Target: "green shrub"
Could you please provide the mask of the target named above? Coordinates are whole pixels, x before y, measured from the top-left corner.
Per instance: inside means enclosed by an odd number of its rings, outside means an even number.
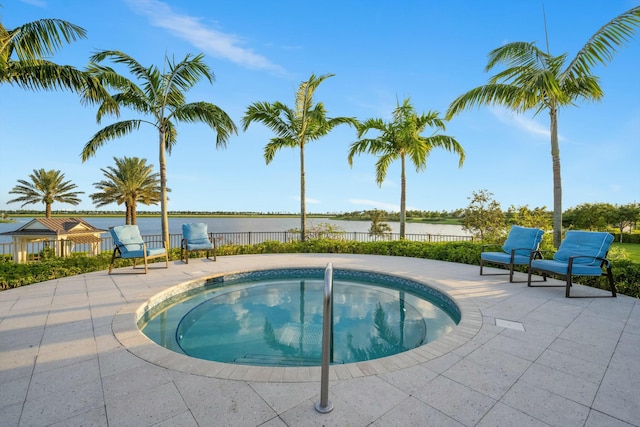
[[[481,244],[472,242],[450,242],[434,243],[414,242],[405,240],[397,241],[360,242],[350,240],[314,239],[304,242],[293,241],[285,243],[269,241],[253,245],[223,245],[218,248],[218,256],[252,254],[283,253],[333,253],[402,256],[478,265],[480,260]],[[0,262],[0,289],[7,289],[88,272],[106,270],[110,265],[111,253],[106,252],[96,257],[89,257],[77,254],[67,258],[54,258],[43,261],[24,264],[16,264],[12,262]],[[614,280],[618,293],[640,298],[640,264],[626,259],[624,251],[612,248],[610,255]],[[606,289],[606,284],[603,278],[581,277],[579,283],[591,286]],[[116,259],[115,268],[133,265],[131,260]],[[176,260],[180,259],[180,250],[176,248],[169,251],[169,260]],[[193,253],[193,257],[204,257],[205,253]],[[165,262],[161,259],[155,259],[150,262]],[[520,267],[520,271],[526,271],[526,267]],[[551,257],[550,252],[544,257]]]
[[[640,244],[640,232],[634,232],[632,233],[623,233],[622,236],[622,243],[633,243]],[[620,233],[618,232],[611,232],[614,236],[614,242],[620,242]]]

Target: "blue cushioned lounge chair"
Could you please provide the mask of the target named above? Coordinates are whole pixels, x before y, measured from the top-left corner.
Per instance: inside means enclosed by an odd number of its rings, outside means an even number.
[[[110,228],[110,233],[113,239],[115,246],[109,270],[109,274],[111,274],[114,264],[116,258],[133,259],[133,267],[136,268],[136,259],[144,259],[145,275],[148,271],[148,260],[161,257],[165,257],[166,268],[168,268],[168,253],[166,248],[147,248],[145,242],[141,236],[137,225],[124,225]]]
[[[214,238],[213,243],[209,238],[207,230],[207,225],[204,223],[192,223],[188,224],[182,224],[182,228],[183,238],[181,242],[181,260],[188,264],[189,254],[192,251],[206,251],[206,256],[208,260],[210,251],[213,251],[213,259],[215,262],[217,257],[216,250],[216,243]]]
[[[483,245],[481,249],[480,270],[480,275],[509,274],[509,281],[513,283],[514,265],[529,265],[531,253],[538,250],[544,231],[537,228],[531,228],[514,225],[511,229],[506,240],[503,244],[500,252],[492,252],[487,250],[492,247],[500,247],[500,245],[496,244]],[[483,274],[483,268],[485,263],[495,264],[503,266],[509,269],[509,273],[501,273]]]
[[[531,286],[531,275],[533,271],[548,275],[556,275],[566,278],[566,284],[561,286],[566,286],[565,296],[569,299],[572,282],[572,276],[607,276],[613,298],[616,297],[616,290],[612,275],[610,262],[606,258],[609,249],[614,237],[609,233],[571,230],[566,232],[565,237],[553,258],[548,260],[542,259],[532,259],[529,266],[528,277],[528,286]],[[537,285],[541,286],[553,286],[551,285]]]

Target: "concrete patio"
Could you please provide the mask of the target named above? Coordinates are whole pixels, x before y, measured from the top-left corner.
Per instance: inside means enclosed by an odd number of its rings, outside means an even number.
[[[171,263],[167,270],[163,263],[150,265],[149,274],[129,268],[87,274],[0,292],[0,425],[5,426],[175,426],[499,426],[640,426],[640,306],[634,297],[565,299],[563,288],[527,288],[526,283],[507,283],[508,276],[478,276],[479,267],[412,258],[322,254],[219,256],[217,262],[201,259]],[[154,295],[173,286],[218,274],[282,267],[323,267],[330,261],[335,268],[362,269],[409,277],[441,290],[455,298],[462,311],[462,322],[452,333],[417,349],[384,359],[331,367],[329,398],[335,406],[332,412],[323,415],[313,409],[320,395],[320,368],[266,368],[223,364],[189,358],[157,346],[136,330],[136,310]],[[571,295],[608,295],[606,291],[575,285]],[[527,278],[516,273],[516,281]]]

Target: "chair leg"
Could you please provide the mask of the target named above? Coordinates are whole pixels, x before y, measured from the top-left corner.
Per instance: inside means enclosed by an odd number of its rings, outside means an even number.
[[[570,289],[572,285],[572,278],[571,274],[567,274],[566,283],[566,291],[565,296],[566,298],[570,298]]]
[[[610,266],[607,266],[606,271],[607,269],[607,278],[609,282],[612,294],[612,297],[617,297],[615,285],[613,279],[611,268]]]
[[[117,247],[113,252],[108,274],[111,274],[113,269],[116,256]]]
[[[483,261],[481,257],[480,264],[480,274],[482,277],[483,273]]]
[[[170,267],[169,266],[168,259],[168,252],[169,251],[165,250],[165,258],[166,268]]]
[[[144,265],[145,269],[145,274],[149,273],[148,272],[148,264],[147,253],[146,244],[143,244]]]

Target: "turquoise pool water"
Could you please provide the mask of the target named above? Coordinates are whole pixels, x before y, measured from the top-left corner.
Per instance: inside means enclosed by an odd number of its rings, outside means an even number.
[[[175,297],[153,310],[139,322],[140,329],[150,338],[164,347],[198,358],[228,363],[273,366],[320,366],[324,283],[322,269],[288,269],[262,271],[232,275],[210,280],[197,289]],[[368,272],[336,269],[334,273],[333,338],[332,363],[350,363],[388,356],[412,349],[432,341],[452,330],[460,319],[460,311],[451,299],[437,290],[403,278]]]

